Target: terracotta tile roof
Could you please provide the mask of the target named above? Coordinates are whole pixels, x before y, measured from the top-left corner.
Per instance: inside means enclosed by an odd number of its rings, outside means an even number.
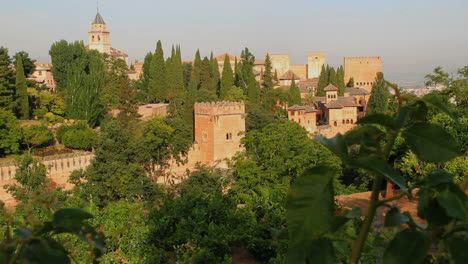
[[[35,63],[36,67],[36,69],[39,68],[41,68],[45,70],[51,70],[49,69],[53,66],[52,65],[51,63]]]
[[[323,101],[320,102],[327,108],[334,108],[353,107],[357,107],[358,105],[353,102],[354,98],[355,97],[342,97],[335,100],[333,100],[328,103],[325,103],[325,105]]]
[[[255,60],[254,65],[262,65],[266,62],[264,60]]]
[[[278,78],[281,80],[292,80],[294,75],[294,79],[296,80],[300,80],[300,77],[290,70],[288,70],[288,71],[284,73],[281,77]]]
[[[111,46],[111,54],[109,55],[114,56],[121,56],[128,57],[128,55],[126,53],[115,48],[112,48]]]
[[[324,91],[339,91],[339,89],[335,86],[332,84],[330,84],[324,88]]]
[[[132,64],[135,66],[144,65],[144,62],[138,62],[136,63]]]
[[[293,106],[288,108],[287,110],[290,111],[298,111],[303,110],[307,113],[314,112],[318,112],[318,110],[308,105],[304,105],[300,106],[296,104],[297,105],[293,105]]]
[[[228,56],[230,61],[234,61],[237,57],[237,61],[239,61],[242,59],[239,57],[228,53],[225,53],[221,54],[215,57],[216,60],[219,61],[224,61],[226,55]]]
[[[370,95],[370,92],[364,89],[357,87],[348,87],[345,89],[345,93],[348,93],[350,95]]]
[[[313,79],[309,79],[302,81],[298,82],[297,84],[302,94],[303,93],[309,92],[310,87],[311,88],[316,89],[317,87],[319,78],[311,78]]]

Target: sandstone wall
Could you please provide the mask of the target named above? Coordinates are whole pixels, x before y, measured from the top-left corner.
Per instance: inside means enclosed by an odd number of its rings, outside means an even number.
[[[370,91],[372,90],[372,85],[375,81],[376,75],[378,72],[382,72],[382,57],[344,57],[345,82],[346,84],[352,76],[354,80],[355,87],[360,87]]]
[[[290,69],[290,55],[288,54],[269,54],[272,63],[273,73],[277,70],[278,78]]]
[[[74,170],[85,169],[94,157],[94,154],[87,152],[82,153],[78,153],[64,154],[42,158],[41,161],[47,168],[47,175],[50,180],[57,185],[68,189],[73,186],[67,182],[69,176]],[[7,204],[14,204],[13,198],[4,190],[3,186],[15,183],[14,179],[16,171],[16,166],[12,163],[0,164],[0,199]]]
[[[322,67],[326,62],[326,53],[324,52],[312,52],[314,53],[309,53],[307,54],[308,62],[308,77],[306,78],[314,78],[319,77]]]
[[[300,80],[304,80],[308,79],[308,64],[291,64],[290,66],[290,70],[292,71],[302,79]],[[297,80],[295,81],[300,81],[298,80]]]

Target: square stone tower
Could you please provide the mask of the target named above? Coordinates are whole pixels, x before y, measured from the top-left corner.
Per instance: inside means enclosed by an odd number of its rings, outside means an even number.
[[[324,52],[312,52],[314,53],[309,53],[307,54],[308,58],[308,78],[316,78],[320,76],[321,71],[322,67],[326,62],[326,53]]]
[[[290,55],[288,54],[274,54],[268,53],[270,57],[273,70],[273,74],[276,70],[278,77],[282,76],[283,74],[290,70]]]
[[[111,54],[110,33],[107,26],[99,12],[98,11],[95,18],[92,23],[90,31],[88,32],[89,44],[89,49],[96,50],[102,53]]]
[[[344,57],[344,69],[345,75],[344,77],[345,83],[348,83],[350,78],[353,77],[355,87],[360,87],[365,89],[370,92],[372,90],[372,86],[375,82],[376,76],[378,72],[382,72],[382,57]]]
[[[245,106],[243,102],[231,102],[221,101],[223,102],[199,103],[195,103],[194,109],[195,123],[195,142],[198,144],[200,152],[200,162],[204,164],[224,163],[224,159],[233,157],[237,151],[243,151],[240,141],[242,137],[239,132],[245,132]]]

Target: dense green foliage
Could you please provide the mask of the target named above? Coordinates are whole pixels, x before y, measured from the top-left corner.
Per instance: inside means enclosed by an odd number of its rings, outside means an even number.
[[[8,54],[8,49],[0,46],[0,109],[12,110],[14,105],[13,106],[14,98],[14,73],[12,68],[10,67],[11,63],[11,59]]]
[[[52,131],[46,126],[44,125],[33,125],[22,128],[22,132],[23,138],[23,142],[27,147],[30,151],[32,148],[36,148],[46,146],[52,144],[54,139]]]
[[[15,84],[16,88],[16,111],[19,118],[27,120],[30,116],[29,100],[27,90],[26,78],[23,66],[23,61],[21,55],[19,55],[16,67],[16,80]]]
[[[220,91],[219,95],[220,99],[225,99],[229,92],[229,94],[230,94],[229,90],[233,87],[234,83],[234,79],[233,72],[228,55],[226,55],[224,60],[222,76],[221,78]]]
[[[294,104],[301,105],[302,103],[302,102],[300,90],[295,81],[293,76],[293,78],[289,90],[289,104],[292,105],[296,105]]]
[[[381,113],[379,114],[385,113],[386,110],[387,112],[387,108],[389,97],[389,88],[387,84],[384,79],[383,73],[379,72],[377,75],[375,83],[373,85],[371,95],[368,103],[367,110],[368,114],[376,114]]]
[[[21,130],[19,122],[13,114],[9,111],[4,110],[0,108],[0,158],[7,154],[16,153],[20,150],[20,140],[22,139]]]
[[[458,249],[467,243],[466,236],[453,230],[466,231],[466,223],[468,216],[468,196],[464,193],[466,182],[460,185],[454,184],[454,175],[436,168],[425,174],[415,187],[419,187],[418,216],[427,221],[427,226],[418,225],[408,212],[401,213],[399,208],[391,203],[404,196],[412,197],[412,192],[408,188],[407,181],[393,165],[390,155],[400,134],[402,142],[420,161],[432,163],[441,163],[449,161],[462,154],[456,140],[440,126],[427,122],[428,107],[434,107],[455,118],[455,114],[437,97],[429,95],[422,99],[405,101],[397,93],[398,111],[392,116],[379,113],[369,115],[359,120],[360,127],[344,135],[338,135],[332,139],[317,138],[348,166],[363,169],[373,177],[373,185],[369,208],[363,220],[357,220],[361,228],[355,228],[349,233],[352,245],[341,245],[336,238],[343,228],[349,228],[348,222],[355,222],[360,215],[348,210],[337,216],[333,198],[335,193],[332,178],[327,167],[319,166],[306,172],[293,184],[288,198],[287,211],[289,237],[288,262],[309,262],[334,263],[338,260],[350,263],[373,263],[381,261],[385,263],[427,263],[424,261],[445,262],[449,260],[462,264],[467,258],[458,253]],[[384,227],[400,227],[396,234],[392,234],[385,239],[389,242],[380,245],[384,251],[383,256],[368,256],[366,244],[372,241],[371,227],[379,207],[389,208],[385,217]],[[393,183],[401,189],[401,193],[395,197],[379,198],[379,192],[384,179]],[[350,155],[352,149],[358,147],[358,152]],[[318,247],[322,249],[321,253],[316,252]]]

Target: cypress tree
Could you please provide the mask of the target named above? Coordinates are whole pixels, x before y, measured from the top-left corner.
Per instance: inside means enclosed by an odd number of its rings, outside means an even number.
[[[222,74],[219,97],[220,99],[224,99],[226,97],[227,93],[231,88],[234,84],[234,78],[233,73],[230,62],[229,56],[226,53],[224,60],[223,72]]]
[[[337,86],[338,84],[337,88],[339,88],[339,96],[344,96],[345,91],[344,74],[343,66],[340,66],[337,71]]]
[[[150,102],[161,102],[166,100],[168,95],[167,86],[167,78],[166,65],[161,42],[160,39],[157,43],[156,49],[153,57],[151,61],[150,72],[149,89],[149,96]]]
[[[352,77],[351,76],[347,84],[347,87],[355,87],[354,78]]]
[[[301,96],[299,87],[295,84],[295,82],[294,75],[293,77],[290,88],[289,89],[289,102],[291,106],[296,104],[298,105],[302,104]]]
[[[279,80],[277,70],[275,69],[274,77],[275,85],[278,84]]]
[[[184,69],[182,63],[182,59],[180,46],[177,46],[176,51],[176,57],[174,61],[175,67],[174,65],[175,71],[174,69],[176,77],[175,80],[176,84],[175,85],[176,91],[183,91],[184,89]]]
[[[338,87],[337,73],[336,72],[334,68],[335,67],[330,67],[329,72],[329,81],[327,85],[329,84],[333,84],[336,87]]]
[[[267,53],[265,58],[264,67],[265,70],[263,71],[262,78],[263,82],[262,83],[262,88],[261,93],[262,91],[262,97],[270,90],[272,90],[274,86],[274,77],[272,73],[272,69],[271,60],[269,54]]]
[[[251,52],[246,47],[241,54],[242,61],[240,67],[240,87],[243,88],[247,95],[250,105],[259,105],[259,85],[255,78],[253,71],[253,66],[255,58]]]
[[[215,87],[213,86],[212,69],[212,64],[206,55],[202,61],[200,71],[200,89],[205,89],[211,91],[215,91]]]
[[[328,79],[329,74],[327,68],[328,70],[328,66],[326,69],[325,65],[322,65],[321,74],[320,72],[319,80],[317,88],[317,96],[325,96],[325,93],[324,88],[328,85],[329,81],[329,77]]]
[[[381,113],[385,113],[387,109],[389,96],[389,90],[387,85],[384,79],[384,76],[382,72],[378,72],[377,75],[376,81],[373,85],[371,94],[367,107],[367,113],[370,114]]]
[[[13,84],[14,78],[14,74],[12,68],[10,67],[11,63],[11,59],[8,55],[8,49],[4,48],[5,47],[0,47],[0,108],[3,109],[12,110],[13,106],[14,85]]]
[[[210,61],[211,65],[211,71],[212,85],[215,92],[216,90],[216,92],[219,97],[220,89],[220,76],[218,62],[213,56],[213,53],[211,53]]]
[[[23,64],[22,55],[19,55],[17,59],[16,72],[16,102],[18,118],[21,119],[25,120],[29,119],[30,116],[29,111],[29,100],[27,92],[27,87],[26,80],[24,72]]]
[[[237,57],[235,58],[234,69],[234,85],[238,87],[240,87],[240,68],[238,60],[237,62]]]

